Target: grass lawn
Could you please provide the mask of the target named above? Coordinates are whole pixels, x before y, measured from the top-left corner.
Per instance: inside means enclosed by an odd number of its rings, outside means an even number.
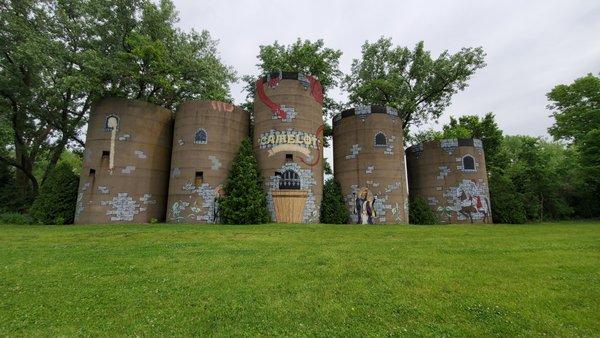
[[[501,335],[600,336],[600,222],[566,222],[528,225],[377,226],[317,225],[208,226],[202,225],[22,226],[0,226],[0,336],[65,335],[300,335],[337,336],[391,335],[464,336]]]

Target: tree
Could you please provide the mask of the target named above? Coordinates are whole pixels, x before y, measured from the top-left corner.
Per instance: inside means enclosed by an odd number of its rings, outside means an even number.
[[[571,215],[573,211],[567,201],[565,193],[565,185],[568,178],[561,177],[559,168],[564,159],[564,148],[561,144],[550,143],[538,138],[527,136],[510,136],[505,138],[504,146],[508,154],[510,166],[506,170],[515,188],[515,196],[520,196],[526,213],[527,219],[531,221],[540,221],[546,219],[562,219]],[[495,203],[492,199],[492,209]]]
[[[442,132],[436,131],[431,129],[418,133],[414,134],[409,137],[412,143],[419,143],[431,140],[436,140],[452,138],[476,138],[481,140],[483,145],[488,173],[500,171],[506,167],[508,159],[506,153],[502,151],[502,146],[504,139],[503,133],[496,123],[494,114],[490,112],[482,118],[476,115],[465,115],[457,118],[450,116],[450,122],[443,126]]]
[[[492,219],[496,223],[521,224],[527,221],[523,200],[509,176],[504,174],[499,174],[489,179],[489,185],[491,204]]]
[[[233,72],[221,63],[216,52],[216,43],[207,32],[184,33],[174,26],[178,18],[171,0],[161,0],[158,5],[149,0],[99,0],[65,1],[5,0],[0,3],[0,109],[8,118],[11,128],[10,154],[0,154],[0,161],[16,168],[18,189],[36,194],[40,184],[40,180],[33,174],[34,167],[43,155],[49,159],[41,179],[41,184],[45,181],[66,147],[84,146],[79,134],[86,121],[92,102],[103,96],[114,96],[146,100],[171,109],[182,100],[196,98],[229,100],[229,84],[234,78]]]
[[[419,42],[413,50],[403,47],[393,47],[391,38],[381,38],[373,43],[366,42],[362,47],[362,58],[353,60],[350,74],[344,80],[351,102],[357,104],[376,104],[387,105],[397,109],[403,121],[403,126],[407,135],[410,125],[419,125],[431,119],[436,120],[450,104],[452,95],[465,89],[467,82],[476,70],[485,66],[484,58],[485,54],[481,47],[475,48],[464,48],[453,55],[444,50],[435,60],[431,57],[430,52],[425,50],[423,42]]]
[[[431,209],[424,198],[420,197],[414,197],[409,199],[409,220],[410,224],[435,224],[439,223],[438,217]]]
[[[36,221],[45,224],[69,224],[73,223],[75,212],[79,179],[78,175],[73,172],[73,168],[68,164],[64,162],[56,166],[42,186],[39,194],[31,207],[30,213]]]
[[[571,184],[569,188],[570,205],[575,209],[575,214],[580,217],[595,217],[600,216],[600,204],[596,201],[600,192],[600,78],[589,73],[588,75],[577,79],[571,84],[567,85],[562,84],[553,88],[547,95],[550,103],[547,107],[553,111],[552,115],[555,119],[554,125],[547,130],[557,140],[565,140],[575,153],[571,157],[569,163],[571,170],[571,175],[565,176]]]
[[[266,197],[262,187],[262,181],[258,169],[257,162],[252,149],[252,145],[250,139],[246,138],[242,143],[239,151],[234,160],[226,183],[224,189],[226,195],[219,200],[219,216],[224,224],[257,224],[269,222],[270,218],[267,206]]]
[[[561,84],[553,88],[547,95],[550,102],[548,108],[554,111],[551,116],[555,118],[555,123],[548,130],[551,135],[557,140],[565,140],[571,143],[578,144],[584,140],[590,131],[596,130],[600,130],[600,77],[589,74],[586,76],[575,80],[572,84],[568,85]]]
[[[322,39],[313,42],[309,40],[301,40],[299,37],[295,42],[287,46],[280,44],[276,41],[272,44],[268,45],[261,45],[257,57],[260,62],[256,65],[259,69],[261,74],[277,71],[299,72],[315,76],[322,85],[324,93],[324,115],[332,115],[338,109],[339,105],[327,93],[338,85],[343,75],[339,68],[339,60],[342,54],[341,50],[336,50],[326,47]],[[246,89],[250,103],[254,97],[256,76],[245,76]]]
[[[488,172],[494,172],[502,168],[506,165],[506,160],[505,155],[501,153],[501,147],[504,138],[503,133],[496,123],[494,114],[489,112],[482,119],[476,115],[466,115],[458,118],[450,117],[450,121],[448,125],[443,126],[442,138],[476,138],[482,141]]]
[[[405,143],[411,145],[416,145],[425,142],[433,140],[439,140],[444,138],[442,131],[437,131],[432,128],[423,131],[406,134]]]
[[[334,178],[330,178],[325,182],[323,192],[323,199],[321,204],[320,219],[321,223],[330,224],[346,224],[349,219],[349,213],[343,198],[340,183]]]

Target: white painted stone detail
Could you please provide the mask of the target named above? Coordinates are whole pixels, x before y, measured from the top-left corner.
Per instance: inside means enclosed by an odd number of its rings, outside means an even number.
[[[105,206],[109,206],[112,208],[106,212],[106,215],[109,216],[111,221],[132,221],[135,215],[139,214],[139,209],[140,205],[129,196],[128,197],[128,193],[118,193],[112,200],[108,201],[101,201],[101,205]]]
[[[221,168],[222,164],[219,159],[215,156],[213,155],[209,155],[208,158],[211,162],[211,170],[218,170]]]
[[[454,152],[458,147],[458,139],[442,139],[444,140],[440,140],[440,145],[443,150],[449,154],[453,154]]]
[[[387,143],[386,148],[384,152],[385,155],[394,155],[394,151],[393,150],[394,146],[394,142],[396,138],[394,135],[392,135],[387,138]]]
[[[128,141],[131,137],[131,135],[129,134],[124,134],[118,137],[119,142],[120,141]]]
[[[356,157],[362,149],[359,145],[360,144],[355,144],[353,145],[352,145],[350,150],[350,154],[345,157],[347,159],[355,159]]]
[[[385,190],[386,193],[389,193],[396,190],[400,188],[401,184],[399,181],[393,183],[388,185]]]
[[[131,174],[136,168],[136,167],[132,165],[129,165],[127,166],[121,170],[121,173],[127,174]]]
[[[143,152],[145,151],[139,150],[135,150],[134,153],[139,159],[146,159],[147,157],[145,153]]]
[[[451,169],[447,166],[440,166],[438,167],[439,171],[439,175],[437,176],[436,177],[437,180],[444,180],[451,171]]]
[[[198,221],[203,221],[207,223],[214,223],[218,221],[218,211],[217,194],[215,188],[211,187],[208,183],[204,183],[197,188],[191,181],[187,181],[182,188],[185,191],[187,191],[201,198],[201,203],[195,197],[192,203],[185,201],[176,201],[170,206],[169,211],[170,215],[169,219],[178,222],[183,222],[187,219]]]

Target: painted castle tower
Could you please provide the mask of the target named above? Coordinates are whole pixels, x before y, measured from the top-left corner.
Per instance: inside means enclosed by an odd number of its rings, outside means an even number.
[[[411,147],[406,150],[410,195],[424,198],[443,223],[492,223],[490,200],[484,153],[481,139],[445,139],[422,143]]]
[[[388,107],[378,106],[359,106],[345,111],[334,116],[333,123],[334,163],[334,175],[340,184],[345,201],[350,213],[352,223],[365,223],[364,215],[367,223],[374,224],[389,224],[408,223],[408,207],[406,178],[403,145],[403,130],[402,123],[396,111]]]

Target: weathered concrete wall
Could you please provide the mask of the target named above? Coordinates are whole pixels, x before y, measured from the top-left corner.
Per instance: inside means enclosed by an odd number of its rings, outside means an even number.
[[[323,165],[322,142],[323,131],[322,104],[323,95],[321,85],[315,78],[296,73],[274,73],[269,76],[258,79],[256,83],[257,94],[254,103],[255,114],[253,144],[268,197],[268,203],[273,221],[292,221],[280,215],[302,215],[296,221],[304,223],[318,223],[323,187]],[[280,187],[282,176],[285,172],[297,174],[300,186],[297,193],[304,192],[301,203],[284,203],[286,198],[298,198],[279,193]],[[303,210],[283,210],[287,208],[295,208],[299,205],[303,206]],[[286,154],[292,155],[292,159],[286,159]],[[280,213],[278,218],[276,208]]]
[[[164,220],[168,184],[172,134],[172,112],[156,105],[145,102],[113,98],[106,98],[97,103],[92,109],[89,122],[77,203],[75,223],[79,224],[124,223],[145,223],[154,218],[158,220]],[[117,128],[111,128],[113,122]]]
[[[477,139],[446,139],[438,141],[431,141],[410,147],[406,151],[410,196],[419,196],[425,199],[429,205],[438,215],[442,223],[492,223],[489,192],[484,153],[481,141]],[[473,159],[471,168],[471,162],[468,157]]]
[[[354,213],[355,205],[355,200],[360,191],[367,189],[374,199],[374,208],[377,213],[373,223],[387,224],[408,223],[408,212],[407,191],[403,144],[403,132],[402,123],[397,114],[393,109],[378,106],[363,106],[347,110],[335,116],[333,122],[334,164],[334,175],[341,185],[345,201],[351,215],[351,222],[356,223],[359,217]],[[376,144],[376,138],[379,133],[380,144]]]
[[[168,222],[203,223],[213,223],[218,222],[218,204],[216,200],[223,192],[223,188],[234,158],[239,149],[241,143],[249,134],[249,114],[241,109],[227,103],[215,101],[192,101],[182,103],[178,108],[175,117],[167,218]],[[202,173],[201,180],[196,178],[197,173]]]

